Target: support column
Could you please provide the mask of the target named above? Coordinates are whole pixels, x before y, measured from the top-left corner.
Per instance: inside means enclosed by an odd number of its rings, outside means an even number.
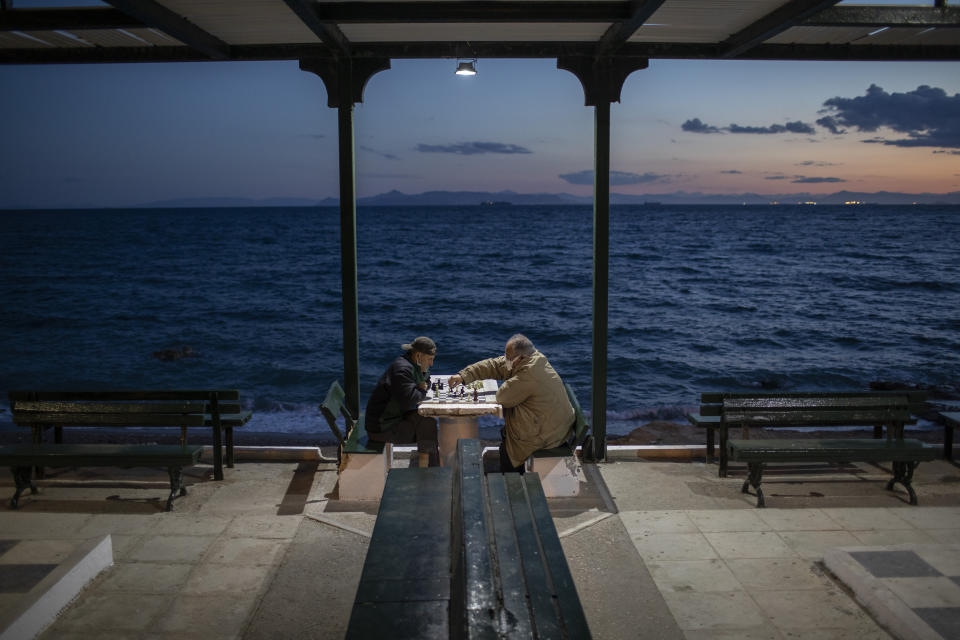
[[[558,58],[557,67],[576,74],[584,89],[586,106],[595,106],[594,214],[593,257],[593,303],[591,419],[593,451],[584,451],[585,457],[600,460],[606,460],[607,373],[609,265],[610,104],[614,101],[619,102],[622,84],[632,71],[648,67],[648,59],[622,56],[567,56]]]
[[[606,456],[607,367],[608,357],[609,238],[610,102],[601,100],[595,107],[594,209],[593,222],[593,291],[592,374],[591,412],[594,449],[593,455],[595,460],[604,460]]]
[[[373,73],[390,68],[390,59],[312,58],[300,60],[300,69],[320,75],[327,89],[329,107],[338,109],[341,270],[343,341],[343,378],[347,407],[354,417],[359,416],[359,354],[356,213],[355,162],[353,104],[362,101],[363,88]]]

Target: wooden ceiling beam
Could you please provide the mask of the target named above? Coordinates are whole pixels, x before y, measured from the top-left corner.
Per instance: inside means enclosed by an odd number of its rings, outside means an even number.
[[[189,47],[214,60],[230,60],[230,49],[229,45],[178,14],[152,0],[104,0],[125,14],[141,22],[143,26],[156,29],[182,42]]]
[[[827,27],[921,27],[960,28],[960,7],[915,7],[873,6],[836,6],[824,10],[801,22],[796,26]]]
[[[351,43],[336,23],[321,17],[317,7],[317,3],[306,0],[284,0],[289,7],[312,32],[325,44],[339,55],[349,57],[351,53]]]
[[[49,31],[53,30],[76,31],[92,29],[120,29],[145,28],[144,23],[116,9],[107,7],[85,7],[68,9],[54,8],[30,9],[12,9],[0,11],[0,31]]]
[[[731,36],[721,44],[721,57],[726,58],[740,57],[745,52],[795,25],[799,22],[825,9],[833,6],[839,0],[791,0],[779,8]]]
[[[428,1],[410,2],[384,2],[380,1],[362,2],[307,2],[321,21],[342,24],[416,23],[556,23],[579,22],[608,22],[630,19],[631,3],[623,1],[597,1],[567,0],[561,2],[524,1],[520,0],[508,2],[463,0],[447,1]]]
[[[630,3],[630,18],[611,25],[597,43],[595,55],[600,56],[610,55],[614,53],[627,42],[632,35],[658,10],[665,0],[635,0]]]

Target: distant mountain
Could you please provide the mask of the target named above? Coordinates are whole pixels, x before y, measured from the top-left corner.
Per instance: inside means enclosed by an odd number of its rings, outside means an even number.
[[[283,207],[316,206],[318,201],[311,199],[278,197],[274,198],[260,199],[221,197],[206,197],[202,198],[184,198],[159,201],[136,205],[141,208],[204,208],[227,207],[231,208],[244,207]],[[333,205],[337,204],[338,200],[333,200]]]
[[[716,205],[755,205],[775,203],[784,205],[813,202],[820,204],[843,204],[849,202],[904,205],[913,204],[960,204],[960,191],[940,194],[931,193],[867,192],[840,191],[830,194],[793,193],[785,194],[758,194],[754,193],[724,194],[679,191],[671,193],[638,195],[610,193],[611,204]],[[588,205],[593,203],[592,196],[580,196],[564,193],[546,193],[524,194],[508,191],[491,192],[481,191],[430,191],[417,194],[408,194],[394,190],[389,192],[357,199],[359,206],[472,206],[492,202],[519,205]],[[339,206],[339,199],[329,197],[319,201],[300,198],[283,198],[255,199],[222,197],[178,199],[147,203],[139,206],[152,208],[171,207],[260,207]]]

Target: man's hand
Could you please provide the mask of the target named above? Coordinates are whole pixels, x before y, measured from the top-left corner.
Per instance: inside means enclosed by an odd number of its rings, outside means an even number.
[[[448,381],[448,386],[451,388],[455,386],[463,383],[463,378],[459,374],[451,375]]]
[[[429,387],[428,383],[425,381],[418,383],[417,388],[423,391],[427,391]]]

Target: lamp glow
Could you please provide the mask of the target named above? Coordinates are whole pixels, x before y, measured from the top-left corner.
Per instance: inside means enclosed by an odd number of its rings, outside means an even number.
[[[477,74],[475,66],[476,59],[471,61],[460,61],[455,72],[456,75],[465,76],[473,76]]]

